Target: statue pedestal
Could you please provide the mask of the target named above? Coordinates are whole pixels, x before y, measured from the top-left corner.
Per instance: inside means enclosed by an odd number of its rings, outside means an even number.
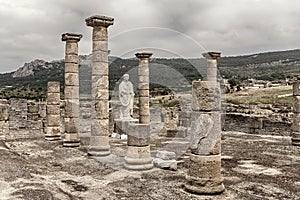
[[[138,123],[138,121],[140,120],[131,118],[129,119],[124,118],[122,119],[115,119],[115,131],[116,133],[121,135],[124,134],[128,135],[128,130],[129,124],[133,123],[134,124]]]

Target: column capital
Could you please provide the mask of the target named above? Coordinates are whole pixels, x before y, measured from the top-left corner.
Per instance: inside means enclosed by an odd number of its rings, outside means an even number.
[[[147,59],[151,57],[153,54],[154,53],[143,52],[141,53],[136,53],[135,56],[140,59],[142,59],[147,58]]]
[[[208,59],[212,59],[215,60],[222,55],[221,54],[220,52],[206,52],[202,54],[203,56],[204,57]]]
[[[86,25],[89,26],[93,27],[98,26],[108,27],[114,23],[114,18],[105,16],[95,15],[90,17],[86,19],[85,18]]]
[[[70,33],[63,33],[62,36],[62,41],[72,41],[79,42],[82,37],[82,34]]]

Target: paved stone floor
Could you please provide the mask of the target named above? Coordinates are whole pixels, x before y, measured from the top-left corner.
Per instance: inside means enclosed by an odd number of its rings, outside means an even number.
[[[183,189],[185,173],[189,167],[188,156],[189,152],[184,150],[186,142],[179,139],[158,137],[150,143],[154,154],[158,150],[171,148],[175,149],[175,142],[180,150],[177,152],[183,162],[178,164],[178,171],[155,169],[145,172],[133,172],[123,169],[123,161],[126,151],[126,140],[111,139],[112,153],[109,157],[97,159],[86,156],[84,148],[71,149],[62,147],[62,143],[45,141],[41,138],[29,139],[5,139],[0,137],[0,199],[44,200],[85,199],[89,200],[98,199],[205,199],[232,199],[236,200],[251,199],[287,199],[300,199],[300,147],[291,146],[290,138],[286,136],[275,135],[255,135],[238,132],[222,132],[222,173],[224,177],[224,183],[226,190],[222,195],[214,196],[199,196],[187,193]]]

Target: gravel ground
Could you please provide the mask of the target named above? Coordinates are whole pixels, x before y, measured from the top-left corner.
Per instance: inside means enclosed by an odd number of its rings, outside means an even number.
[[[241,132],[226,131],[222,133],[222,171],[226,190],[223,194],[216,196],[199,196],[185,192],[183,188],[185,181],[185,174],[189,166],[188,151],[179,159],[183,161],[179,164],[177,171],[163,170],[155,168],[146,172],[133,172],[125,170],[122,165],[126,147],[126,141],[117,139],[111,139],[112,153],[108,158],[95,159],[87,156],[84,148],[63,148],[61,142],[53,142],[45,141],[41,138],[29,139],[0,139],[0,155],[1,159],[0,170],[0,199],[21,200],[61,200],[68,199],[72,200],[83,199],[91,200],[96,199],[203,199],[232,199],[236,200],[251,199],[278,199],[283,200],[300,199],[300,147],[292,146],[289,136],[248,134]],[[151,144],[153,154],[165,144],[170,138],[158,137]]]

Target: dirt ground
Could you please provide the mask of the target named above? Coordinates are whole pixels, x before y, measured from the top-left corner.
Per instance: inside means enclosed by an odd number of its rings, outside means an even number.
[[[0,199],[19,200],[61,200],[68,199],[72,200],[83,199],[91,200],[96,199],[203,199],[255,199],[259,200],[264,199],[300,199],[300,147],[292,146],[289,136],[260,134],[255,135],[238,132],[227,131],[222,133],[222,173],[224,177],[224,183],[226,190],[223,194],[215,196],[201,196],[188,193],[183,189],[186,172],[189,166],[188,155],[188,150],[181,156],[177,171],[165,170],[156,168],[145,172],[132,172],[123,168],[123,161],[126,151],[126,140],[111,139],[112,155],[99,159],[88,157],[84,148],[63,148],[61,142],[53,142],[45,141],[42,137],[31,139],[8,139],[0,138]],[[151,146],[154,156],[156,151],[162,148],[171,138],[158,137],[155,141],[152,140]]]

